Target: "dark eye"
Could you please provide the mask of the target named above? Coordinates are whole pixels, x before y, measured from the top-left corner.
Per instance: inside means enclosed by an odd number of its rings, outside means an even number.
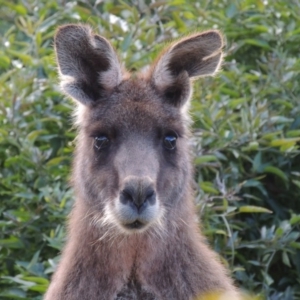
[[[108,137],[103,135],[104,136],[98,136],[94,138],[94,148],[98,151],[103,149],[107,147],[108,146],[110,141],[109,141]]]
[[[173,134],[169,134],[165,136],[163,142],[165,148],[169,150],[174,150],[176,148],[176,144],[177,136]]]

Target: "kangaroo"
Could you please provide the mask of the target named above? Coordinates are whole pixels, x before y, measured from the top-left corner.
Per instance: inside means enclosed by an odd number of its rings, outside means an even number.
[[[71,25],[60,26],[55,37],[55,48],[62,91],[76,102],[75,122],[78,127],[78,134],[74,160],[72,182],[76,198],[68,223],[68,240],[63,250],[61,259],[44,300],[135,300],[189,300],[212,291],[229,294],[234,298],[237,293],[231,279],[213,251],[208,246],[200,231],[194,204],[192,156],[189,141],[189,124],[188,107],[192,92],[192,80],[201,76],[214,75],[220,67],[222,59],[223,38],[220,32],[215,30],[192,34],[168,46],[148,69],[132,75],[123,68],[113,47],[104,37],[93,33],[87,25]]]

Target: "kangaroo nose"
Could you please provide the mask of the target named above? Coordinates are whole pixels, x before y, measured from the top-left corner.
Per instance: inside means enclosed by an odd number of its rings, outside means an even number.
[[[122,204],[128,205],[136,207],[137,210],[140,214],[148,205],[152,205],[155,203],[156,199],[156,195],[153,186],[146,181],[140,180],[138,181],[132,180],[128,182],[125,185],[124,189],[121,191],[120,200]]]

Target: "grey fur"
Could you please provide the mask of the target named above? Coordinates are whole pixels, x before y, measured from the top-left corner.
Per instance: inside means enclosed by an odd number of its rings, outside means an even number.
[[[72,182],[75,190],[76,201],[69,219],[68,241],[63,251],[61,260],[44,299],[49,300],[135,300],[188,300],[211,291],[230,293],[232,299],[237,296],[234,285],[215,253],[208,246],[200,232],[195,212],[192,186],[193,174],[189,144],[188,117],[184,108],[191,95],[191,78],[215,74],[221,63],[223,40],[219,31],[209,31],[192,35],[168,46],[148,72],[130,77],[121,66],[113,49],[107,40],[94,34],[86,25],[68,25],[58,29],[55,40],[56,54],[64,92],[78,102],[77,124],[79,128],[73,170]],[[151,202],[141,217],[143,228],[128,229],[124,224],[137,218],[136,208],[132,205],[130,195],[121,203],[120,197],[129,186],[133,186],[133,192]],[[109,138],[109,146],[106,150],[95,151],[93,145],[95,137],[104,135]],[[166,150],[163,143],[165,135],[178,134],[176,150]],[[146,188],[151,190],[147,195]]]

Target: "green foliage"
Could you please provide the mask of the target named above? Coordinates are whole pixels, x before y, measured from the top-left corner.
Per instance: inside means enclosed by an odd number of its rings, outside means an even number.
[[[195,122],[194,131],[196,178],[198,184],[197,203],[203,223],[203,229],[213,247],[225,258],[239,285],[249,291],[261,294],[272,300],[300,299],[300,114],[299,96],[300,92],[299,57],[300,32],[299,1],[224,0],[214,1],[148,1],[144,0],[116,1],[14,1],[2,0],[0,14],[0,201],[0,299],[41,299],[58,260],[58,256],[65,237],[65,218],[72,204],[72,193],[67,182],[69,174],[75,134],[71,124],[72,104],[59,93],[52,46],[56,26],[70,22],[87,22],[114,44],[129,69],[135,70],[151,62],[165,42],[189,32],[219,27],[227,37],[226,57],[222,72],[215,78],[200,79],[195,85],[195,94],[192,106],[192,115]]]

